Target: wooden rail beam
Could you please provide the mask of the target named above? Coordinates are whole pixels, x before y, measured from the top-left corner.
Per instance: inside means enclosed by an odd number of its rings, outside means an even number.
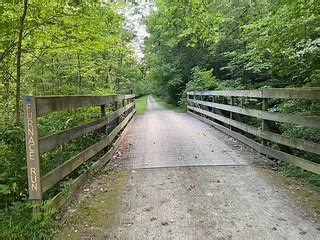
[[[190,106],[188,106],[188,109],[198,113],[203,114],[213,119],[215,119],[225,123],[243,131],[264,139],[265,139],[284,145],[288,146],[305,151],[314,153],[320,155],[320,144],[300,139],[293,138],[270,132],[265,130],[255,128],[255,127],[228,118],[220,115]]]
[[[320,117],[318,116],[308,116],[293,114],[282,113],[274,112],[270,112],[259,110],[246,108],[242,108],[237,106],[232,106],[224,104],[209,102],[198,100],[189,99],[188,102],[201,105],[212,107],[231,112],[254,117],[266,120],[268,120],[286,123],[290,123],[309,127],[320,128]]]
[[[135,98],[135,95],[110,95],[108,96],[46,96],[36,97],[37,115],[38,117],[46,113],[51,112],[73,109],[84,107],[99,106],[109,104],[127,99]]]
[[[188,92],[187,95],[210,96],[239,97],[262,98],[267,98],[290,99],[303,99],[316,100],[320,100],[320,88],[315,87],[313,88],[282,88],[270,89],[266,88],[253,90],[243,90],[221,91],[198,91]]]
[[[62,192],[59,193],[50,200],[50,205],[56,209],[57,209],[61,208],[68,200],[69,198],[78,187],[85,182],[86,179],[91,175],[96,172],[105,164],[109,161],[118,148],[122,140],[126,134],[132,124],[133,124],[135,115],[132,118],[113,145],[108,151],[106,154],[105,154],[87,170],[75,179],[71,184],[68,189],[68,193],[67,195]]]
[[[61,132],[50,135],[39,139],[39,147],[40,153],[43,153],[48,151],[60,145],[64,144],[81,136],[87,133],[92,132],[112,122],[118,117],[123,114],[134,106],[133,103],[131,103],[127,105],[114,112],[110,115],[109,116],[105,116],[96,120],[82,125],[65,130]]]
[[[98,142],[91,146],[72,158],[65,162],[42,177],[41,182],[42,180],[42,192],[45,192],[52,187],[58,182],[64,178],[86,161],[102,150],[108,145],[112,142],[117,135],[126,125],[133,115],[134,115],[135,111],[133,110],[110,134],[106,136]]]
[[[135,114],[134,94],[128,95],[90,96],[43,96],[39,97],[31,96],[24,97],[25,125],[26,145],[28,168],[29,198],[36,203],[41,203],[43,193],[47,191],[60,181],[70,174],[85,162],[107,147],[111,148],[107,153],[92,165],[89,170],[79,176],[73,183],[71,188],[73,190],[93,171],[99,166],[109,160],[117,147],[113,144],[119,145],[124,135],[126,127]],[[42,138],[38,139],[37,122],[38,117],[46,113],[84,107],[93,107],[100,106],[102,117],[91,122],[59,132]],[[40,162],[40,155],[58,146],[62,145],[83,135],[100,129],[115,122],[115,120],[122,120],[116,124],[110,133],[97,142],[41,177]],[[115,107],[114,112],[106,117],[106,105],[113,103]],[[63,194],[61,192],[52,200],[58,207],[62,202]],[[123,107],[119,103],[123,102]],[[123,118],[118,117],[123,116]]]
[[[315,163],[283,152],[273,149],[270,148],[256,142],[244,136],[225,127],[206,118],[200,116],[196,114],[189,111],[188,112],[189,114],[201,120],[227,134],[242,142],[259,152],[271,157],[281,160],[302,168],[311,172],[318,174],[320,174],[320,164]]]

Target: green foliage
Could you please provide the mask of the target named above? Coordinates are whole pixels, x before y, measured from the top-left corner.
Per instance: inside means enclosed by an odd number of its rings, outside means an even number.
[[[190,81],[186,84],[186,91],[203,90],[213,90],[217,88],[217,86],[218,86],[214,76],[213,75],[213,69],[206,71],[207,70],[202,70],[198,67],[196,67],[192,69],[192,77]]]
[[[191,80],[186,84],[184,92],[183,91],[181,99],[179,103],[179,104],[185,107],[186,105],[187,92],[192,91],[199,90],[212,90],[217,89],[218,85],[214,76],[213,75],[213,69],[207,71],[205,70],[200,69],[199,67],[196,67],[192,69],[192,73]]]
[[[182,106],[178,106],[175,104],[169,103],[165,100],[159,96],[154,96],[155,99],[158,104],[164,108],[177,112],[177,113],[181,113],[186,112],[186,108],[185,108]]]
[[[52,216],[55,211],[51,206],[47,203],[39,207],[39,212],[33,214],[32,211],[33,205],[29,202],[17,202],[5,210],[0,210],[0,239],[46,239],[53,234],[53,230],[54,222]]]
[[[311,173],[293,165],[283,162],[279,161],[278,160],[277,165],[278,169],[284,174],[287,176],[293,177],[299,179],[316,186],[320,186],[320,176],[316,174]]]
[[[118,6],[114,4],[103,4],[99,1],[82,1],[76,4],[68,1],[51,1],[49,5],[46,1],[29,1],[22,46],[21,89],[21,95],[31,94],[40,95],[62,94],[66,95],[75,94],[92,94],[106,89],[110,92],[128,93],[131,89],[143,91],[143,87],[140,83],[143,79],[143,67],[137,63],[133,49],[129,43],[132,38],[132,34],[123,28],[124,17],[117,13]],[[17,93],[13,94],[16,84],[16,62],[18,27],[19,18],[23,9],[21,3],[14,1],[5,1],[0,3],[0,79],[3,84],[1,89],[3,98],[1,106],[6,109],[5,115],[10,118],[16,105],[14,99]]]
[[[223,22],[221,15],[213,9],[212,4],[204,4],[203,1],[193,1],[188,4],[180,1],[157,1],[157,8],[159,9],[149,16],[146,21],[148,29],[151,34],[146,43],[145,54],[146,52],[146,61],[149,68],[147,72],[147,78],[152,84],[153,93],[163,96],[168,102],[178,103],[186,84],[191,80],[192,69],[197,66],[201,66],[205,64],[203,56],[208,53],[208,46],[218,41],[220,37],[217,26]]]
[[[12,200],[17,199],[21,199],[25,198],[26,194],[26,160],[24,137],[24,130],[21,125],[13,124],[1,129],[0,134],[0,174],[0,209],[8,206]]]
[[[136,108],[136,112],[139,114],[143,114],[145,111],[147,107],[147,103],[148,97],[147,95],[140,97],[135,100]]]
[[[191,1],[187,2],[160,0],[157,4],[158,10],[148,17],[147,22],[148,29],[151,34],[147,41],[145,53],[148,67],[147,77],[153,82],[154,92],[171,101],[178,102],[186,88],[193,82],[193,70],[196,66],[204,71],[213,70],[217,89],[250,89],[264,87],[284,87],[319,86],[319,61],[319,13],[320,5],[319,1],[273,1],[269,0],[257,1]],[[200,89],[203,83],[199,83]]]

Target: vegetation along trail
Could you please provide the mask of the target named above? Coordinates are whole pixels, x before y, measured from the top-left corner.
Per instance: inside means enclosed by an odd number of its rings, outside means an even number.
[[[269,162],[261,155],[202,122],[184,113],[177,113],[164,109],[155,102],[153,98],[149,96],[147,110],[144,115],[139,115],[128,134],[126,139],[113,161],[113,165],[120,165],[122,170],[115,170],[129,172],[122,189],[118,194],[120,202],[113,212],[114,216],[112,224],[107,220],[105,227],[95,228],[94,219],[89,227],[74,225],[70,219],[84,218],[76,211],[66,218],[65,233],[72,231],[72,236],[79,231],[82,237],[88,237],[118,239],[298,239],[317,239],[320,233],[319,224],[319,216],[310,208],[306,208],[297,198],[297,193],[290,189],[296,188],[298,184],[293,181],[288,184],[283,182],[285,178],[274,178],[273,173],[269,168]],[[85,200],[94,204],[97,194],[101,195],[99,187],[96,192]],[[93,186],[97,180],[93,179],[89,185]],[[84,193],[82,189],[80,196]]]

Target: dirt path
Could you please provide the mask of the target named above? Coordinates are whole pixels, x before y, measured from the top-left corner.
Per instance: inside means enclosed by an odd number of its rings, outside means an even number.
[[[183,113],[178,114],[161,108],[153,99],[149,97],[147,113],[138,117],[119,153],[117,158],[113,161],[113,165],[121,165],[123,169],[127,169],[126,180],[122,181],[117,178],[122,183],[118,196],[113,202],[121,200],[118,209],[113,209],[112,214],[116,215],[114,224],[108,224],[96,234],[83,228],[80,236],[84,239],[265,239],[320,239],[319,210],[319,195],[312,190],[269,170],[268,161],[260,155],[236,141],[211,127]],[[66,224],[67,228],[78,231],[71,225]],[[94,181],[89,183],[89,188],[95,185]],[[96,208],[105,208],[103,204]],[[92,222],[90,228],[95,227]]]

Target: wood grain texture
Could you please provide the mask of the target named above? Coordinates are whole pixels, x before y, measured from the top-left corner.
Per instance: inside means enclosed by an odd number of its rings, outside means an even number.
[[[48,151],[56,147],[66,143],[79,137],[80,137],[85,134],[96,130],[104,126],[109,124],[113,121],[118,117],[125,113],[125,112],[130,109],[135,105],[132,103],[129,104],[112,113],[111,115],[103,117],[91,122],[84,124],[83,125],[71,128],[58,133],[53,134],[39,139],[40,153],[43,153]]]
[[[51,112],[73,109],[84,107],[96,106],[109,104],[127,99],[131,99],[135,97],[135,95],[120,95],[98,96],[46,96],[36,97],[37,115],[38,117],[46,113]]]
[[[279,122],[295,124],[309,127],[320,128],[320,117],[318,116],[308,116],[296,114],[279,113],[275,112],[270,112],[259,110],[246,108],[242,108],[237,106],[232,106],[224,104],[210,102],[198,100],[190,99],[188,99],[188,102],[192,104],[197,104],[211,107],[216,108],[223,110],[248,116],[256,117],[256,118]]]
[[[113,131],[98,142],[76,155],[48,173],[41,178],[42,186],[42,192],[45,192],[76,169],[77,168],[86,161],[102,150],[112,142],[120,131],[125,127],[135,113],[134,109],[117,127],[113,129]]]
[[[320,144],[319,144],[301,139],[298,139],[285,136],[267,131],[266,130],[258,129],[254,127],[223,116],[204,110],[189,106],[188,105],[188,109],[205,115],[230,125],[236,128],[261,138],[265,139],[281,144],[302,150],[320,155]]]
[[[50,203],[53,208],[57,209],[61,208],[64,204],[66,204],[68,200],[76,190],[80,186],[86,181],[86,179],[96,172],[105,164],[109,162],[111,158],[117,150],[127,132],[133,124],[135,119],[135,114],[130,121],[121,133],[119,137],[108,152],[104,155],[87,170],[79,176],[73,181],[69,187],[67,195],[62,192],[59,193],[50,200]]]
[[[26,96],[24,99],[24,120],[25,132],[26,154],[27,163],[28,181],[28,189],[29,197],[31,200],[42,201],[41,179],[40,162],[39,145],[38,134],[38,129],[36,111],[35,97],[31,96]]]
[[[225,127],[206,118],[200,116],[190,111],[188,111],[189,114],[210,125],[229,135],[238,140],[244,143],[250,147],[261,153],[266,155],[294,165],[302,168],[311,172],[318,174],[320,174],[320,164],[315,163],[301,158],[296,156],[291,155],[265,146],[254,141],[244,136]]]
[[[209,96],[213,96],[240,97],[263,98],[268,98],[291,99],[301,99],[320,100],[320,88],[314,87],[316,88],[284,88],[268,89],[246,90],[242,90],[220,91],[198,91],[188,92],[187,95]]]

